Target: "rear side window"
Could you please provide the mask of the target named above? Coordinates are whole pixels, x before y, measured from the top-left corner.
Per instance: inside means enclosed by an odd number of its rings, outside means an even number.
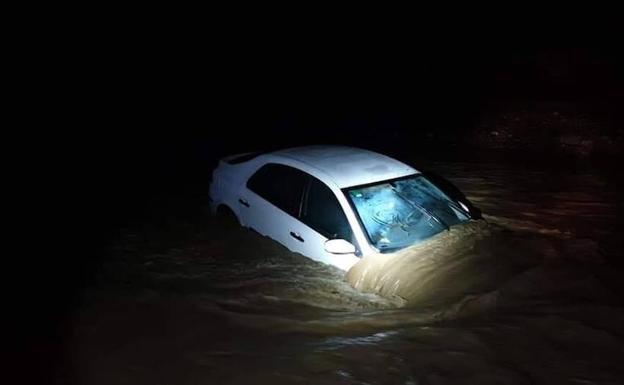
[[[317,179],[310,176],[310,184],[301,220],[307,225],[326,237],[330,239],[343,239],[352,242],[351,230],[346,217],[334,193],[324,183]]]
[[[259,169],[247,182],[247,187],[251,190],[277,207],[294,217],[299,217],[300,213],[302,195],[307,182],[307,175],[301,171],[288,166],[277,164],[267,164]]]

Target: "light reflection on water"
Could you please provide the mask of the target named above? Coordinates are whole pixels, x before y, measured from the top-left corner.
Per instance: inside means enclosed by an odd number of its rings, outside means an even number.
[[[68,370],[78,383],[238,383],[483,384],[624,383],[621,359],[624,355],[624,313],[618,292],[605,281],[613,272],[605,260],[621,251],[611,235],[617,223],[615,195],[598,176],[586,175],[549,175],[539,172],[509,170],[499,165],[436,164],[434,169],[458,185],[485,214],[486,221],[472,222],[396,256],[377,256],[361,261],[347,276],[333,267],[314,263],[248,231],[222,230],[206,227],[200,236],[174,249],[148,253],[135,236],[125,237],[102,268],[102,282],[89,296],[76,318]]]

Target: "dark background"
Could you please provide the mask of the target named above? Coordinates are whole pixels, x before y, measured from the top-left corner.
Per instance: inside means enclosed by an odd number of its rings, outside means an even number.
[[[249,34],[237,37],[227,35],[206,40],[182,34],[134,34],[111,41],[105,37],[84,58],[84,78],[78,90],[78,149],[81,161],[72,159],[80,183],[74,196],[82,209],[77,223],[82,240],[97,256],[117,235],[120,228],[145,220],[166,222],[177,216],[192,215],[206,199],[211,170],[222,155],[307,144],[344,144],[378,150],[408,161],[439,159],[475,160],[492,158],[490,144],[478,140],[479,128],[486,119],[512,112],[531,124],[546,114],[582,115],[600,124],[589,136],[607,135],[614,140],[621,135],[624,74],[621,46],[605,44],[523,44],[510,40],[479,45],[476,40],[451,44],[415,39],[378,38],[362,36],[324,37]],[[497,148],[507,161],[551,163],[557,152],[529,140],[529,144],[519,148]],[[91,256],[69,261],[70,281],[87,275],[73,273],[91,263]],[[560,163],[583,167],[593,165],[592,157],[564,158]],[[608,158],[596,167],[616,169],[617,158]]]
[[[330,46],[324,41],[294,41],[277,43],[260,39],[226,47],[200,46],[177,41],[157,43],[140,41],[122,48],[109,57],[98,58],[98,72],[88,84],[94,97],[86,106],[85,139],[81,146],[95,166],[87,171],[96,184],[94,193],[101,195],[102,220],[113,228],[144,210],[149,198],[161,194],[176,194],[206,188],[210,172],[219,157],[233,153],[308,144],[332,143],[361,146],[397,155],[419,153],[445,157],[487,151],[486,145],[475,142],[477,128],[488,115],[496,115],[500,111],[545,111],[585,115],[597,121],[608,122],[596,135],[617,136],[616,129],[621,127],[623,65],[620,47],[521,47],[505,45],[481,46],[423,46],[419,44],[391,43],[373,46],[347,40]],[[539,145],[519,150],[517,161],[527,157],[526,151],[540,151]]]
[[[52,231],[55,259],[40,254],[30,289],[37,306],[24,305],[27,325],[38,325],[29,336],[40,347],[41,336],[53,335],[58,320],[79,302],[83,288],[91,284],[100,260],[122,228],[148,222],[166,224],[176,219],[201,215],[207,196],[210,173],[220,157],[234,153],[308,144],[345,144],[381,151],[402,159],[455,159],[472,161],[491,156],[488,144],[475,139],[483,121],[504,111],[541,111],[586,115],[601,123],[598,134],[617,140],[620,127],[624,80],[622,48],[603,39],[572,38],[562,44],[533,36],[530,42],[507,38],[485,43],[481,37],[464,38],[461,27],[447,40],[438,39],[444,25],[432,29],[393,31],[386,35],[376,34],[374,22],[366,36],[354,29],[345,34],[322,36],[311,28],[305,36],[293,35],[288,28],[266,34],[262,28],[238,31],[236,27],[189,31],[179,24],[157,31],[151,28],[112,34],[115,24],[70,46],[72,60],[62,60],[62,70],[54,74],[64,93],[72,94],[53,109],[57,125],[70,128],[57,152],[67,173],[67,181],[54,177],[46,184],[63,196],[52,204],[56,212],[38,226]],[[509,161],[522,161],[556,155],[539,146],[497,150]],[[592,167],[595,158],[574,158],[574,167]],[[595,164],[615,170],[619,160],[612,157]],[[497,35],[496,26],[491,25],[488,35]]]
[[[617,136],[616,129],[620,128],[624,78],[621,45],[608,43],[615,35],[603,29],[601,34],[588,36],[583,28],[559,31],[558,37],[569,37],[562,42],[522,31],[529,39],[499,37],[491,40],[500,24],[483,24],[491,29],[490,40],[474,35],[464,36],[472,29],[459,27],[446,39],[441,36],[445,28],[393,29],[376,35],[374,25],[362,34],[358,28],[334,35],[316,27],[300,34],[287,27],[271,29],[269,25],[241,30],[234,28],[197,30],[179,25],[156,30],[145,27],[112,36],[106,33],[89,40],[89,47],[79,62],[77,95],[76,144],[84,162],[73,161],[88,190],[80,194],[88,208],[89,223],[98,227],[97,235],[103,242],[121,225],[149,214],[155,197],[206,193],[211,170],[222,155],[296,145],[332,143],[359,146],[390,153],[400,158],[474,156],[488,150],[487,145],[474,140],[480,123],[501,111],[555,111],[588,115],[607,123],[597,135]],[[537,145],[516,150],[516,160],[528,159],[527,150],[550,156]]]
[[[369,19],[356,13],[335,16],[332,24],[345,25],[338,33],[322,17],[302,25],[297,17],[280,8],[272,14],[286,23],[279,25],[247,8],[227,19],[218,12],[197,12],[194,19],[178,18],[162,8],[164,16],[118,9],[84,10],[79,18],[76,9],[60,10],[71,22],[51,18],[50,25],[37,32],[32,45],[24,45],[24,51],[37,53],[28,62],[26,78],[36,83],[21,90],[41,103],[41,107],[28,107],[21,120],[37,119],[35,126],[25,129],[27,147],[16,160],[35,159],[35,169],[44,174],[42,179],[21,172],[30,185],[24,206],[15,204],[22,218],[11,225],[26,234],[16,242],[25,257],[17,257],[16,268],[6,268],[11,306],[8,350],[22,365],[14,367],[22,375],[43,376],[64,348],[67,336],[72,334],[69,314],[83,304],[85,289],[94,285],[100,264],[123,228],[151,225],[164,228],[177,221],[193,222],[204,215],[210,174],[220,157],[234,153],[308,144],[343,144],[377,150],[413,163],[437,159],[467,161],[502,159],[511,162],[540,162],[617,173],[621,161],[622,111],[624,96],[624,58],[618,33],[609,29],[615,23],[586,15],[577,20],[558,12],[541,20],[539,27],[529,18],[508,26],[513,10],[479,20],[458,13],[463,24],[445,16],[438,22],[426,23],[431,15],[426,11]],[[605,157],[579,157],[554,151],[557,136],[519,147],[493,146],[479,135],[496,130],[501,114],[518,114],[521,121],[533,122],[555,112],[570,116],[583,116],[595,123],[589,137],[606,136],[616,150]],[[347,22],[360,21],[360,26],[347,26]],[[553,24],[565,20],[566,27]]]

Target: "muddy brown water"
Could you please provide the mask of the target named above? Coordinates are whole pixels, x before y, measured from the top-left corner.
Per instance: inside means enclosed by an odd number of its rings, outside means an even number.
[[[550,173],[490,164],[435,163],[431,168],[457,185],[484,214],[485,220],[471,222],[394,256],[378,255],[365,258],[347,274],[289,252],[279,245],[244,229],[223,229],[209,222],[191,231],[192,235],[163,247],[158,237],[135,228],[125,229],[99,270],[97,283],[85,293],[81,306],[72,315],[55,378],[56,383],[115,384],[618,384],[624,383],[624,312],[617,259],[621,254],[617,194],[607,178],[586,173]]]

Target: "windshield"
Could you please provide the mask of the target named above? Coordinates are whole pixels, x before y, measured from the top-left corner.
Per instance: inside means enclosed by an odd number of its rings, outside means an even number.
[[[352,203],[368,235],[371,244],[381,251],[389,251],[405,247],[432,236],[457,224],[468,220],[470,215],[422,175],[416,175],[411,177],[395,180],[380,182],[376,184],[356,187],[345,189],[345,193]]]

